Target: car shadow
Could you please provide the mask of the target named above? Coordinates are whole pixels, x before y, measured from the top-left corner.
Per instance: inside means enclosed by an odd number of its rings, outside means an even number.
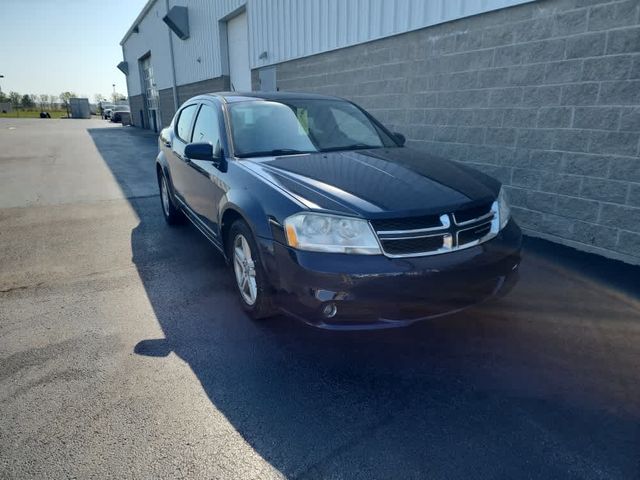
[[[637,370],[638,337],[621,338],[608,331],[609,323],[617,324],[619,330],[640,317],[631,305],[590,291],[580,281],[556,275],[533,255],[523,265],[522,280],[509,297],[476,309],[399,330],[364,332],[332,332],[315,329],[285,317],[254,323],[245,316],[235,298],[233,280],[222,258],[191,225],[170,229],[163,222],[155,181],[156,137],[134,129],[99,128],[88,132],[140,220],[131,233],[132,258],[165,338],[140,339],[134,353],[160,359],[174,353],[189,365],[211,402],[263,459],[289,478],[630,478],[638,474],[638,385],[632,381]]]

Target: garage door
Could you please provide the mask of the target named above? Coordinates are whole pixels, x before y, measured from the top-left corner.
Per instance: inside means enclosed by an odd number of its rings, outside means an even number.
[[[233,90],[238,91],[251,91],[251,75],[249,61],[248,28],[246,11],[229,20],[227,25],[229,64],[231,85]]]

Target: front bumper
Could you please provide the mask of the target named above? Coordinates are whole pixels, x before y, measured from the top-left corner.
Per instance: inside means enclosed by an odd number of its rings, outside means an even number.
[[[521,250],[521,231],[512,219],[494,239],[471,248],[433,256],[405,258],[391,258],[381,255],[367,256],[298,251],[276,242],[261,241],[267,274],[276,291],[277,302],[283,311],[314,326],[331,329],[366,329],[405,326],[417,321],[457,312],[492,297],[506,294],[516,282]],[[327,319],[322,310],[329,304],[334,304],[337,309],[335,316]]]

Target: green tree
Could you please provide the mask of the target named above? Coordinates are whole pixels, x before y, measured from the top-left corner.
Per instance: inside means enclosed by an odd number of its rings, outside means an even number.
[[[24,94],[21,99],[20,103],[21,105],[24,109],[28,109],[33,108],[34,104],[34,103],[30,96],[26,94]]]
[[[21,97],[19,93],[12,90],[9,94],[9,98],[11,103],[14,108],[19,108],[20,104]]]
[[[125,96],[122,94],[115,92],[111,94],[111,96],[114,104],[119,101],[126,100],[126,96]]]
[[[3,93],[5,92],[0,91],[0,103],[10,102],[8,101],[10,101],[8,96]]]
[[[67,91],[63,92],[58,96],[63,107],[64,108],[65,108],[67,113],[67,117],[71,116],[70,115],[69,108],[69,102],[70,98],[76,97],[76,94],[72,92]]]
[[[95,93],[93,97],[95,104],[97,105],[98,113],[101,117],[103,115],[103,111],[102,102],[104,99],[103,95],[100,93]]]

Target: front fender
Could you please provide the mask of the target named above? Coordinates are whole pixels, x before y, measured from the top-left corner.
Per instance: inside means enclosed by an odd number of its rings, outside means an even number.
[[[163,151],[161,149],[156,158],[156,165],[160,167],[165,174],[170,175],[168,163],[165,155]]]
[[[229,184],[218,206],[218,215],[219,225],[223,225],[224,217],[228,210],[233,210],[242,216],[249,225],[256,238],[272,239],[278,241],[282,239],[282,224],[285,218],[304,209],[285,192],[258,176],[249,169],[235,161],[231,161],[228,165],[228,174]]]
[[[161,149],[156,158],[156,168],[160,168],[161,170],[168,180],[170,192],[171,193],[172,201],[175,205],[175,192],[171,173],[168,162],[166,156]]]
[[[224,219],[226,215],[232,212],[244,219],[249,226],[255,237],[260,237],[270,239],[273,237],[270,226],[268,216],[260,202],[252,195],[245,190],[241,191],[229,191],[224,197],[220,205],[219,218],[219,225],[224,226]]]

